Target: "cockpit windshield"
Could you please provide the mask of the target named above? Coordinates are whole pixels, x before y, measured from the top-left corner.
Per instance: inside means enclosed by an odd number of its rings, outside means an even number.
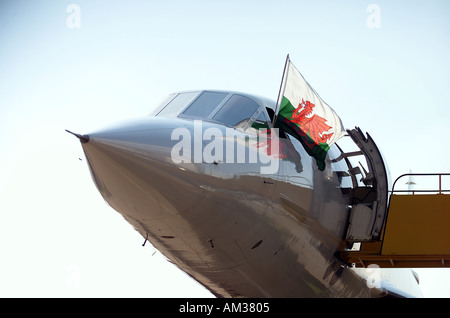
[[[189,92],[170,95],[165,102],[166,106],[158,112],[156,116],[173,117],[201,119],[219,123],[232,127],[246,129],[251,127],[256,129],[261,128],[268,128],[268,117],[261,106],[251,99],[239,94],[226,92],[204,91],[199,92]]]
[[[258,111],[261,109],[258,104],[246,97],[239,95],[233,95],[217,113],[212,117],[215,121],[223,123],[229,126],[240,127],[244,127],[250,119],[252,119],[253,115],[257,116],[256,111]]]
[[[227,97],[228,93],[207,92],[203,92],[182,114],[184,116],[193,117],[197,118],[204,119],[210,118],[210,116],[217,107],[221,104],[223,100]]]
[[[163,117],[174,117],[178,116],[179,112],[182,110],[197,96],[198,92],[191,92],[187,93],[182,93],[169,95],[169,97],[163,102],[167,105],[156,115]]]

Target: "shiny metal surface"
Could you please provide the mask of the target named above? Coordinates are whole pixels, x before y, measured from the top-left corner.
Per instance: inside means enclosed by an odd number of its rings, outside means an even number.
[[[210,161],[173,163],[172,149],[180,140],[172,140],[174,129],[182,127],[192,132],[191,149],[193,154],[199,132],[192,119],[147,117],[133,121],[125,122],[101,131],[88,134],[89,142],[82,143],[94,182],[106,202],[117,211],[145,238],[172,262],[219,297],[371,297],[374,293],[362,276],[346,266],[335,254],[344,248],[344,240],[349,218],[351,197],[344,189],[348,186],[338,172],[349,168],[344,164],[331,161],[342,154],[335,145],[330,148],[326,171],[320,171],[295,138],[280,138],[280,150],[283,154],[275,173],[260,174],[263,163],[233,163]],[[210,127],[224,132],[226,127],[214,122],[203,122],[201,134]],[[245,137],[245,132],[236,132],[236,139],[222,141],[235,144]],[[203,149],[208,145],[202,140]]]

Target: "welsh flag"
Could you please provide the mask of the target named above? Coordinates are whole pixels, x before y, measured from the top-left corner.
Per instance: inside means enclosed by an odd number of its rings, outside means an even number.
[[[325,160],[327,152],[333,143],[345,134],[342,122],[332,108],[324,102],[307,82],[293,64],[288,60],[284,90],[279,112],[274,126],[285,131],[300,141],[308,154],[315,158],[319,170],[323,171],[325,168]]]

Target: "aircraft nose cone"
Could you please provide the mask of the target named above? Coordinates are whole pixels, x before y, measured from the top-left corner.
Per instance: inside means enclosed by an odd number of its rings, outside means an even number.
[[[171,151],[175,142],[170,138],[173,131],[177,126],[176,120],[169,120],[164,118],[146,117],[121,122],[91,133],[85,135],[81,135],[70,132],[79,138],[82,143],[83,148],[88,158],[90,164],[94,164],[94,156],[101,157],[103,161],[113,162],[118,162],[125,167],[131,168],[129,160],[133,161],[133,164],[147,164],[151,163],[156,165],[165,164],[170,166],[174,164],[171,158]]]
[[[81,142],[82,143],[87,143],[89,141],[90,137],[87,135],[81,135],[73,132],[66,129],[65,131],[77,137]]]
[[[170,139],[173,130],[183,124],[175,120],[161,119],[152,117],[124,122],[99,131],[90,133],[88,142],[81,142],[93,180],[102,196],[112,208],[119,212],[136,228],[143,228],[136,220],[159,218],[164,212],[171,211],[175,212],[184,207],[176,206],[179,198],[186,195],[173,190],[179,189],[187,183],[188,173],[173,162],[171,155],[172,147],[179,141]]]

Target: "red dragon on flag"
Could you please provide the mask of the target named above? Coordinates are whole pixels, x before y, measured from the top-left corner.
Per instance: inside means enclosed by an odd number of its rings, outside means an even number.
[[[342,122],[332,108],[323,101],[306,81],[300,73],[290,61],[288,55],[285,69],[286,73],[286,77],[283,76],[285,83],[279,110],[274,119],[274,126],[289,134],[301,142],[306,152],[315,159],[319,170],[323,171],[325,168],[325,159],[330,146],[337,140],[345,134],[345,130],[343,126]]]
[[[303,132],[307,133],[314,142],[313,144],[306,144],[312,149],[314,145],[321,143],[326,143],[334,133],[326,134],[326,132],[333,127],[326,124],[326,119],[316,114],[311,116],[313,109],[316,105],[308,101],[304,101],[302,98],[302,101],[295,110],[292,114],[291,121],[299,125]]]

